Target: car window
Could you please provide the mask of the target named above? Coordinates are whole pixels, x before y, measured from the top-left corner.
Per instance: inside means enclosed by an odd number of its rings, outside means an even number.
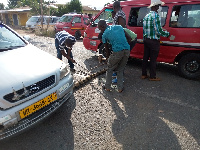
[[[71,22],[73,17],[74,16],[62,16],[59,20],[59,22]]]
[[[74,17],[73,22],[77,23],[81,23],[81,17]]]
[[[87,25],[87,22],[89,18],[85,18],[84,16],[83,21],[84,19],[84,24]]]
[[[112,17],[112,13],[110,13],[114,10],[112,9],[105,9],[105,11],[101,13],[99,17],[95,19],[94,23],[97,24],[98,24],[99,20],[103,19],[108,23],[112,23],[113,21]]]
[[[59,17],[56,17],[52,18],[52,23],[56,23],[59,19]]]
[[[133,9],[132,7],[129,15],[128,25],[131,26],[138,27],[142,27],[143,25],[143,20],[146,15],[150,12],[150,8],[144,7],[134,7]],[[166,18],[168,10],[168,7],[164,6],[163,5],[161,12],[159,12],[159,16],[161,17],[161,26],[164,26],[166,22]]]
[[[177,5],[173,7],[173,9],[170,21],[170,27],[185,28],[200,27],[200,5]]]
[[[32,17],[30,18],[29,18],[28,22],[37,22],[39,17]]]
[[[11,50],[15,49],[19,47],[22,47],[26,45],[26,43],[11,31],[3,25],[0,24],[0,52],[6,50]]]

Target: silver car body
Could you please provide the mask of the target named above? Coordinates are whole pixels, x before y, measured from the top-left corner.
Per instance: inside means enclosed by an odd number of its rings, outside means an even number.
[[[15,48],[6,50],[1,47],[0,48],[0,139],[3,139],[19,132],[31,126],[49,115],[62,105],[73,93],[73,77],[69,71],[68,66],[58,59],[51,55],[41,50],[30,44],[21,37],[15,32],[11,29],[4,25],[0,23],[0,44],[3,43],[10,42],[9,39],[2,37],[1,29],[5,26],[4,30],[8,29],[7,30],[11,31],[11,34],[15,34],[18,39],[25,43],[25,45],[20,47],[19,45]]]
[[[33,16],[30,18],[29,19],[26,23],[26,28],[35,29],[37,25],[40,25],[41,23],[41,16]],[[49,24],[50,25],[55,25],[55,24],[58,20],[60,17],[54,16],[43,16],[43,21],[44,19],[43,24],[45,25]]]

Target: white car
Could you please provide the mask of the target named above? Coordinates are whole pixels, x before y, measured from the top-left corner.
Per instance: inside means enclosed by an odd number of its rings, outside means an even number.
[[[0,22],[0,140],[8,137],[20,132],[29,127],[33,125],[44,118],[48,116],[62,105],[73,93],[73,85],[74,83],[73,78],[69,70],[67,65],[55,57],[39,49],[32,45],[10,28]]]
[[[33,16],[31,17],[30,17],[26,23],[26,28],[34,29],[38,26],[36,25],[41,25],[41,16]],[[58,21],[60,17],[54,16],[43,16],[43,25],[52,25],[54,26],[57,21]]]

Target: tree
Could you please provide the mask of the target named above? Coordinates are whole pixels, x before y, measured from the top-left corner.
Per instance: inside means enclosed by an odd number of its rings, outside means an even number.
[[[57,7],[59,8],[55,11],[54,15],[59,16],[63,16],[61,15],[65,14],[69,12],[68,8],[68,4],[63,5],[65,6],[61,5]]]
[[[69,12],[75,12],[73,11],[78,12],[80,12],[78,13],[82,12],[82,5],[80,1],[78,0],[71,0],[68,5],[68,8]]]
[[[18,4],[19,2],[20,4],[20,0],[8,0],[8,6],[10,9],[15,8]]]
[[[0,3],[0,10],[4,10],[5,8],[4,4],[2,3]]]

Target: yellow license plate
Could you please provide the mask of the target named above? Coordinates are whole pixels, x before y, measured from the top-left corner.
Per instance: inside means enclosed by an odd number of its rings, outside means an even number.
[[[56,92],[55,92],[39,101],[27,107],[19,112],[21,119],[22,119],[35,112],[44,107],[48,105],[52,102],[56,100],[57,100],[57,96]]]

